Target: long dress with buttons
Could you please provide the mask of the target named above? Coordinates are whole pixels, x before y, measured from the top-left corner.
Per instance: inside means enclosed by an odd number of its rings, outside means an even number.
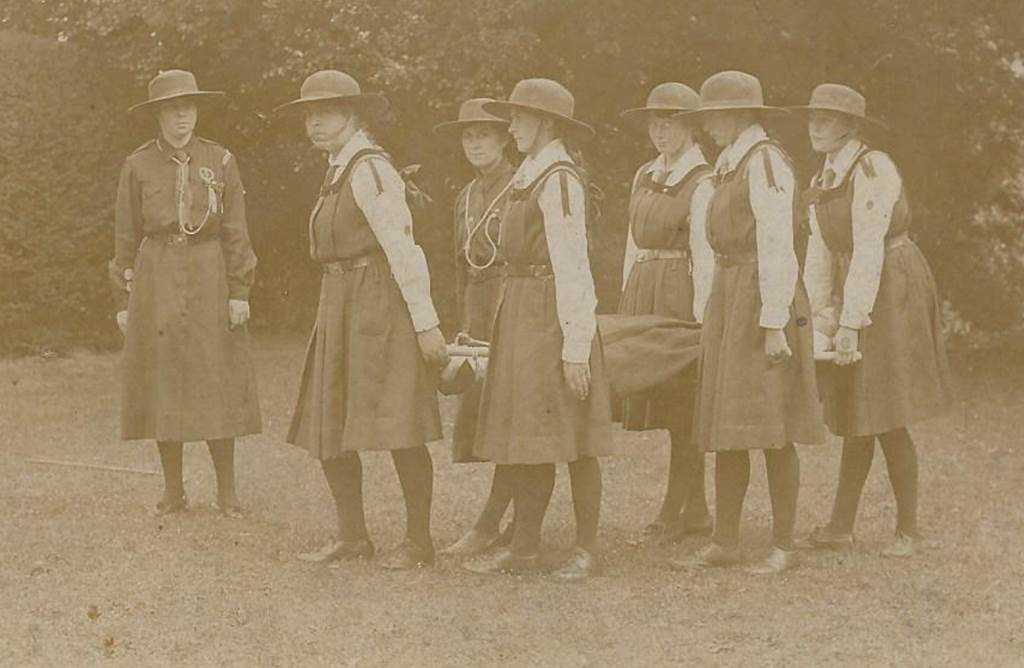
[[[807,295],[799,278],[784,333],[793,354],[789,360],[771,366],[764,350],[764,331],[760,324],[762,301],[759,285],[756,222],[750,200],[748,165],[754,157],[767,159],[763,151],[783,151],[767,140],[751,147],[731,172],[716,176],[716,185],[710,206],[707,230],[710,245],[716,253],[716,267],[702,330],[703,354],[697,412],[697,444],[705,451],[743,450],[780,448],[792,443],[821,443],[824,437],[813,356],[813,332]]]
[[[256,385],[246,327],[229,328],[228,299],[248,300],[256,265],[247,230],[242,184],[235,158],[221,145],[196,137],[177,152],[160,139],[148,142],[127,157],[121,173],[115,210],[115,256],[109,265],[116,310],[128,309],[128,323],[122,359],[122,438],[176,442],[229,438],[260,432],[261,424]],[[181,229],[181,214],[188,229],[200,228],[195,235],[185,235]],[[134,272],[129,283],[124,276],[127,268]]]
[[[503,222],[502,250],[508,263],[508,274],[502,286],[473,453],[476,457],[501,464],[534,464],[571,462],[586,456],[597,457],[613,453],[610,396],[599,337],[595,332],[590,348],[591,392],[585,401],[575,398],[565,382],[563,372],[563,336],[556,304],[556,292],[542,210],[538,202],[541,187],[548,178],[561,179],[564,200],[566,179],[580,179],[579,175],[568,175],[566,166],[556,174],[546,169],[531,183],[513,190],[509,207]]]
[[[456,298],[461,330],[477,340],[490,341],[492,328],[505,269],[505,260],[498,246],[501,236],[502,220],[508,205],[509,184],[515,171],[510,162],[503,160],[494,170],[473,180],[459,194],[455,202],[454,217],[454,230],[456,273]],[[452,454],[454,462],[468,462],[477,461],[472,452],[482,387],[482,382],[478,382],[461,396],[452,434]]]
[[[861,329],[858,344],[863,359],[853,365],[832,369],[832,390],[825,399],[825,419],[831,431],[837,435],[854,437],[881,434],[942,413],[949,407],[950,377],[942,334],[936,286],[927,262],[917,245],[907,236],[912,218],[905,191],[901,188],[884,239],[884,258],[869,324]],[[804,195],[805,204],[813,206],[818,229],[832,265],[832,294],[840,308],[854,248],[854,227],[857,223],[852,214],[855,184],[858,178],[877,178],[873,164],[889,158],[865,146],[860,151],[840,183],[832,188],[811,187]],[[823,182],[820,173],[814,183]]]
[[[351,181],[355,169],[365,168],[378,171],[377,178],[394,169],[382,155],[360,158],[355,155],[321,193],[310,220],[311,258],[324,268],[315,324],[308,343],[295,410],[286,442],[304,448],[314,457],[325,461],[353,451],[391,450],[418,447],[442,437],[436,391],[436,374],[430,372],[421,354],[409,310],[379,241],[354,196]]]
[[[628,315],[658,315],[689,321],[693,320],[694,288],[690,269],[689,246],[690,202],[698,185],[710,176],[711,168],[700,163],[675,184],[667,186],[656,182],[652,173],[642,170],[629,204],[630,232],[639,249],[683,251],[683,257],[636,262],[632,267],[623,289],[617,313]],[[695,373],[686,373],[646,393],[626,398],[622,403],[622,424],[628,430],[667,429],[682,432],[692,426],[695,385]]]

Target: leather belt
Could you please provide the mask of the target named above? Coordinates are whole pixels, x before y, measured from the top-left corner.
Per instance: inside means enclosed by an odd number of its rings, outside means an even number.
[[[218,240],[220,237],[208,235],[188,235],[178,232],[172,233],[165,233],[149,235],[144,238],[153,240],[155,242],[175,246],[182,246],[188,244],[196,244],[205,242]]]
[[[553,276],[553,271],[551,265],[547,264],[527,264],[509,263],[507,266],[507,275],[510,277],[543,278]]]
[[[640,249],[636,252],[635,261],[639,263],[656,260],[681,259],[687,258],[689,254],[687,249],[667,248],[658,248],[656,249]]]
[[[483,282],[503,275],[506,268],[505,264],[499,263],[485,268],[479,269],[469,266],[467,268],[467,273],[470,283]]]
[[[374,252],[349,258],[343,258],[322,263],[321,268],[323,274],[341,274],[365,267],[378,262],[386,261],[386,255],[381,251]]]
[[[733,267],[742,265],[755,264],[759,261],[756,250],[752,251],[726,254],[715,254],[715,260],[717,265],[723,267]]]

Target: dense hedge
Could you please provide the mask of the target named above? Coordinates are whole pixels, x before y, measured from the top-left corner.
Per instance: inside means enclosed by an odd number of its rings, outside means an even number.
[[[305,328],[312,317],[317,278],[306,257],[305,218],[323,169],[322,159],[306,146],[298,123],[271,115],[273,106],[294,96],[303,77],[318,68],[337,67],[357,75],[366,88],[388,92],[395,113],[375,130],[400,164],[423,163],[420,181],[437,200],[435,210],[418,222],[417,234],[430,259],[436,300],[443,314],[451,313],[450,198],[467,174],[455,149],[431,137],[430,126],[455,114],[459,100],[478,95],[504,96],[517,79],[535,74],[559,78],[577,93],[577,114],[596,125],[600,137],[587,151],[591,174],[606,194],[592,252],[603,309],[614,306],[625,225],[625,198],[632,169],[649,154],[644,138],[621,127],[616,112],[641,102],[650,87],[663,80],[682,80],[696,86],[712,71],[734,67],[756,73],[764,80],[769,104],[802,104],[814,84],[826,79],[851,83],[865,91],[873,111],[888,120],[894,131],[879,139],[901,165],[915,210],[915,233],[933,264],[943,294],[963,317],[990,329],[1018,322],[1024,293],[1024,238],[1019,221],[1024,205],[1020,175],[1024,6],[992,0],[823,2],[812,5],[795,0],[764,4],[735,0],[679,3],[650,0],[478,0],[467,4],[433,0],[325,0],[313,3],[242,0],[90,1],[36,0],[5,4],[0,0],[0,24],[42,37],[3,33],[0,45],[5,64],[0,83],[10,93],[0,114],[0,131],[5,144],[0,201],[0,350],[26,350],[51,345],[118,343],[110,318],[103,265],[109,253],[116,170],[125,153],[154,133],[151,121],[131,119],[123,109],[145,95],[145,82],[157,69],[176,66],[195,70],[202,84],[231,92],[226,112],[201,118],[200,132],[226,144],[240,157],[252,234],[261,263],[253,299],[255,328]],[[803,179],[814,166],[801,127],[791,123],[774,129],[791,147]]]

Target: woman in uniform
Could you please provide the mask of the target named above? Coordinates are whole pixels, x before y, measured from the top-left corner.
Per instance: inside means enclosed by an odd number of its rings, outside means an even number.
[[[711,76],[701,87],[698,115],[714,141],[722,148],[714,172],[715,190],[709,207],[707,238],[716,255],[716,267],[702,330],[702,368],[697,413],[697,442],[702,449],[716,453],[716,507],[713,543],[699,555],[696,564],[711,567],[740,563],[739,528],[750,471],[749,450],[764,451],[773,516],[773,546],[767,557],[751,569],[753,573],[779,573],[797,565],[793,536],[799,485],[799,460],[793,443],[820,443],[824,436],[816,384],[809,306],[800,278],[794,243],[794,174],[786,152],[768,137],[759,120],[775,110],[764,105],[761,84],[755,76],[730,70]]]
[[[234,438],[260,432],[261,422],[248,342],[249,296],[257,261],[249,241],[241,180],[235,158],[223,146],[195,135],[199,103],[224,94],[200,90],[191,72],[171,70],[160,73],[149,82],[148,100],[131,108],[152,113],[159,124],[158,135],[128,155],[121,172],[115,210],[115,255],[109,264],[119,326],[126,337],[122,359],[122,438],[157,440],[166,489],[155,510],[160,515],[186,509],[182,470],[183,442],[206,440],[216,473],[218,508],[230,518],[242,515],[234,477]]]
[[[658,85],[648,95],[646,106],[625,111],[620,115],[636,127],[645,129],[659,156],[641,166],[634,177],[629,206],[629,223],[623,272],[623,290],[618,310],[619,314],[638,315],[652,314],[701,323],[714,268],[714,257],[704,235],[707,210],[712,191],[711,170],[695,137],[698,128],[691,118],[676,116],[680,112],[695,110],[699,103],[698,94],[685,84],[671,82]],[[692,441],[693,380],[686,377],[642,396],[627,398],[622,405],[623,426],[628,430],[667,429],[671,446],[667,490],[657,518],[629,541],[634,545],[678,541],[684,534],[709,532],[711,523],[704,491],[704,456]]]
[[[508,101],[485,103],[484,110],[511,119],[510,132],[519,151],[526,156],[513,178],[513,192],[503,225],[501,250],[507,261],[507,276],[502,286],[473,452],[475,456],[512,469],[516,519],[511,547],[465,566],[480,574],[533,571],[539,567],[542,522],[553,490],[556,463],[569,463],[577,528],[576,549],[571,559],[554,574],[566,581],[582,580],[598,573],[597,538],[601,493],[601,474],[597,457],[612,453],[609,393],[596,326],[596,296],[588,259],[585,179],[571,155],[575,143],[591,138],[593,129],[573,117],[574,97],[563,85],[548,79],[526,79],[516,84]]]
[[[831,431],[844,438],[837,491],[830,523],[813,531],[808,539],[812,547],[847,547],[852,545],[854,522],[863,486],[871,466],[877,438],[885,457],[897,507],[896,540],[881,551],[884,557],[906,557],[913,554],[920,535],[917,527],[918,463],[915,447],[906,427],[914,422],[940,414],[948,407],[950,381],[934,280],[924,256],[908,235],[912,215],[900,175],[889,156],[864,142],[864,130],[879,123],[866,116],[865,97],[848,86],[825,83],[814,89],[808,106],[796,108],[808,114],[811,147],[826,157],[804,198],[811,228],[805,274],[813,312],[831,316],[826,334],[833,337],[836,356],[835,386],[825,402],[825,419]]]
[[[430,283],[424,254],[414,242],[411,213],[406,203],[404,182],[386,155],[369,136],[366,124],[381,117],[388,107],[382,95],[362,93],[356,80],[341,71],[327,70],[310,75],[302,85],[299,98],[278,108],[299,108],[304,112],[306,132],[314,147],[327,153],[328,169],[309,222],[310,254],[323,270],[319,306],[302,373],[299,395],[287,441],[308,450],[320,463],[336,504],[338,535],[316,552],[299,555],[303,560],[320,562],[372,557],[374,550],[364,519],[361,452],[390,451],[406,502],[406,540],[382,564],[387,569],[409,569],[434,563],[430,524],[433,476],[432,461],[425,443],[442,437],[436,394],[436,368],[446,363],[447,353],[430,293]]]
[[[500,252],[501,222],[507,207],[514,167],[508,158],[508,122],[483,110],[483,103],[494,101],[489,98],[475,98],[465,101],[460,107],[458,119],[436,125],[433,133],[449,141],[459,140],[465,157],[474,171],[474,177],[456,197],[454,212],[454,229],[456,276],[456,299],[460,330],[457,340],[467,336],[476,341],[489,341],[505,264]],[[508,467],[496,467],[489,495],[482,512],[474,526],[457,541],[442,551],[452,556],[472,555],[491,548],[511,537],[511,532],[500,532],[501,520],[512,499],[512,488]],[[454,462],[477,462],[472,453],[482,383],[476,383],[461,399],[452,437]]]

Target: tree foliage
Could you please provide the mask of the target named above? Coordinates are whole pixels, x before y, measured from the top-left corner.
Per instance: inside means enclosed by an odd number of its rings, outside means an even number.
[[[893,130],[877,138],[901,166],[915,210],[915,233],[932,262],[943,294],[968,318],[985,327],[1001,327],[1019,320],[1024,293],[1024,239],[1019,222],[1023,204],[1021,180],[1024,5],[990,0],[885,0],[806,2],[570,0],[325,0],[302,2],[283,0],[12,0],[0,5],[0,26],[41,37],[24,48],[41,62],[5,73],[31,104],[19,107],[48,108],[53,116],[73,118],[103,89],[102,109],[79,123],[58,123],[63,138],[42,145],[15,123],[11,139],[46,178],[29,182],[5,168],[0,212],[4,225],[2,253],[10,254],[10,237],[31,237],[38,226],[66,229],[73,244],[93,249],[107,242],[116,168],[129,138],[138,144],[154,132],[146,121],[130,120],[121,110],[145,95],[145,83],[158,68],[183,67],[195,71],[202,85],[231,93],[227,113],[201,118],[201,133],[222,141],[239,155],[247,187],[250,223],[261,266],[255,297],[257,326],[287,326],[308,324],[316,294],[314,272],[306,260],[305,221],[323,161],[308,148],[295,121],[272,115],[272,107],[295,96],[304,76],[328,66],[351,72],[370,90],[387,92],[394,113],[374,130],[399,163],[422,163],[424,184],[440,203],[432,216],[418,224],[418,235],[430,258],[436,296],[444,311],[450,308],[449,196],[467,174],[455,147],[437,141],[428,130],[437,122],[453,117],[460,101],[471,96],[504,96],[518,78],[540,75],[560,79],[577,94],[577,115],[597,126],[599,137],[586,151],[590,172],[607,195],[594,243],[594,262],[603,308],[614,306],[625,227],[625,200],[632,171],[650,153],[645,138],[621,126],[617,111],[640,103],[652,85],[671,79],[696,86],[712,72],[733,67],[757,74],[765,84],[768,104],[803,104],[816,82],[835,81],[852,84],[867,94],[870,112],[885,119]],[[109,319],[99,259],[92,250],[70,270],[64,301],[76,305],[94,333]],[[35,336],[27,320],[51,294],[35,287],[19,288],[21,301],[6,303],[12,289],[1,285],[0,321],[20,338]],[[60,197],[52,184],[67,145],[89,157],[82,184]],[[773,129],[790,145],[804,179],[814,167],[802,127],[792,122]],[[37,244],[30,263],[53,276],[38,284],[61,286],[56,252]],[[49,54],[57,50],[75,70],[68,84],[77,94],[51,93],[46,84],[68,73]],[[96,219],[86,228],[58,215],[66,207],[85,210]],[[36,204],[26,208],[13,192],[33,191]]]

